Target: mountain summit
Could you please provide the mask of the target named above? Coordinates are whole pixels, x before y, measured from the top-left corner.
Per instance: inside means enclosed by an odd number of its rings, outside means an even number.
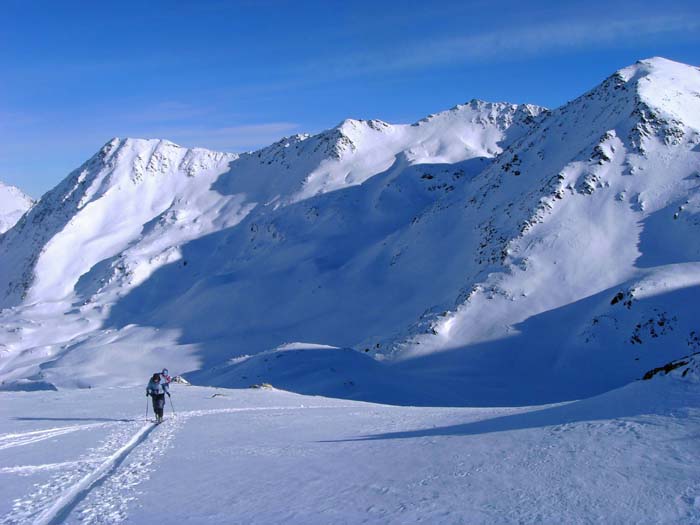
[[[35,202],[18,188],[0,182],[0,234],[10,229],[20,218]]]
[[[355,398],[419,404],[430,398],[444,403],[501,404],[548,402],[590,395],[625,383],[698,347],[696,302],[700,271],[700,120],[700,69],[655,57],[620,70],[591,91],[557,109],[473,100],[407,126],[352,119],[319,134],[291,136],[259,151],[237,155],[182,148],[166,141],[114,140],[49,193],[15,227],[0,238],[0,303],[5,331],[0,340],[7,357],[0,371],[4,388],[44,388],[132,383],[164,359],[204,384],[242,385],[254,375],[285,384],[295,363],[293,383],[314,392]],[[345,371],[327,378],[327,368]]]

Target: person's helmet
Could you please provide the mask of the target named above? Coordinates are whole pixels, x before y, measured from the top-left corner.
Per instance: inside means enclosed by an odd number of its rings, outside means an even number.
[[[167,375],[168,375],[168,370],[169,369],[165,368],[162,370],[162,374]]]
[[[160,377],[159,374],[156,373],[152,375],[151,381],[154,382],[158,382],[160,381]]]

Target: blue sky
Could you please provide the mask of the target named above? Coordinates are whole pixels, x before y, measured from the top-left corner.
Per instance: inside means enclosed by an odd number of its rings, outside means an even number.
[[[700,12],[695,1],[596,1],[577,2],[473,1],[271,1],[142,1],[96,2],[1,0],[2,18],[0,29],[0,179],[18,186],[38,198],[114,136],[167,138],[183,145],[239,152],[263,146],[292,133],[321,131],[346,118],[379,118],[391,122],[410,122],[473,98],[497,101],[527,102],[556,107],[596,85],[612,72],[641,58],[658,55],[696,65],[700,64]]]

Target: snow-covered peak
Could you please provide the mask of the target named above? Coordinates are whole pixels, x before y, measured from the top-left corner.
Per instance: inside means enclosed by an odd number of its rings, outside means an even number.
[[[227,194],[244,193],[253,201],[278,207],[322,194],[360,184],[396,165],[434,164],[453,163],[479,157],[491,159],[537,124],[539,115],[545,110],[536,106],[474,101],[428,117],[415,124],[389,124],[378,119],[368,120],[346,119],[334,127],[314,135],[297,135],[285,138],[265,148],[242,155],[232,166],[230,174],[217,181],[217,190]]]
[[[520,105],[504,102],[490,102],[474,99],[468,102],[439,113],[430,115],[412,125],[417,128],[423,145],[433,145],[427,150],[428,156],[435,156],[445,162],[453,162],[477,156],[493,157],[499,154],[511,144],[533,129],[548,112],[546,108],[529,104]],[[458,151],[454,151],[454,146],[459,144],[471,151],[470,155],[459,156]],[[444,144],[443,136],[454,137],[455,145]],[[430,161],[417,156],[416,162]]]
[[[700,68],[676,62],[659,57],[656,57],[640,61],[633,65],[619,71],[619,75],[629,83],[633,85],[641,101],[657,111],[659,115],[652,115],[648,117],[672,123],[680,123],[696,131],[700,131]]]
[[[374,119],[368,120],[348,118],[349,119],[345,119],[332,129],[337,130],[346,135],[351,135],[358,132],[358,130],[367,129],[371,129],[376,131],[380,131],[391,126],[390,124],[378,119]]]
[[[580,112],[581,107],[588,108],[589,116],[600,120],[597,115],[605,113],[615,118],[617,125],[627,127],[633,141],[640,151],[644,149],[643,142],[651,136],[657,136],[668,144],[678,144],[687,138],[700,137],[700,68],[657,57],[640,61],[616,72],[595,88],[562,108]]]
[[[475,377],[518,385],[524,376],[542,386],[528,401],[554,401],[615,387],[677,356],[678,345],[700,345],[692,334],[697,314],[681,306],[694,303],[700,272],[697,226],[700,202],[695,100],[698,91],[697,69],[654,58],[616,73],[589,92],[558,109],[473,100],[410,125],[350,119],[316,135],[296,135],[241,156],[182,148],[166,140],[114,139],[52,191],[9,232],[0,237],[0,306],[15,306],[1,321],[13,330],[0,335],[0,343],[20,357],[2,373],[9,380],[31,376],[56,384],[108,348],[135,361],[164,346],[177,347],[183,369],[203,369],[246,352],[252,354],[295,340],[359,349],[380,359],[403,358],[397,365],[416,375],[449,369],[457,389],[477,396]],[[51,373],[40,369],[36,348],[55,361]],[[641,340],[651,352],[636,352]],[[590,381],[603,368],[605,377]]]
[[[161,139],[149,139],[127,138],[125,139],[113,139],[102,148],[100,155],[107,165],[116,167],[115,172],[121,174],[128,173],[132,181],[138,182],[145,176],[163,174],[175,171],[181,171],[191,176],[199,172],[209,169],[223,161],[228,162],[236,159],[239,155],[217,152],[201,148],[184,148],[170,141]]]
[[[1,234],[13,227],[20,218],[35,202],[17,187],[5,184],[0,181],[0,234]]]
[[[662,327],[669,325],[663,315],[671,311],[677,340],[658,344],[673,357],[687,342],[695,344],[690,334],[696,312],[686,316],[680,304],[687,299],[682,293],[665,295],[660,289],[696,287],[698,192],[700,135],[696,129],[700,108],[700,73],[697,68],[661,59],[649,59],[615,73],[592,90],[544,116],[538,126],[504,152],[478,176],[479,189],[469,188],[466,197],[470,205],[464,214],[463,230],[476,223],[482,230],[473,248],[479,270],[464,280],[473,283],[453,304],[436,309],[427,335],[417,338],[410,351],[426,354],[438,349],[471,348],[489,341],[504,341],[524,333],[518,346],[532,349],[528,358],[549,345],[559,367],[574,370],[588,363],[609,358],[600,348],[615,348],[626,361],[614,371],[622,378],[638,374],[651,352],[636,354],[640,339],[648,347],[662,337],[649,327],[651,318]],[[653,273],[656,297],[643,307],[629,306],[629,317],[610,311],[609,289],[619,286],[640,293],[640,274]],[[579,326],[569,318],[558,336],[558,315],[589,307],[583,299],[601,294],[601,309],[577,315],[585,319]]]
[[[95,155],[74,171],[44,197],[41,204],[44,207],[61,207],[65,213],[71,213],[76,209],[80,209],[111,191],[133,188],[143,185],[161,184],[155,180],[163,179],[172,181],[179,175],[193,176],[235,160],[238,156],[234,154],[222,153],[196,148],[192,149],[184,148],[167,140],[127,138],[112,138]]]
[[[547,109],[533,104],[516,104],[505,102],[491,102],[477,99],[473,99],[466,103],[459,104],[448,110],[435,114],[430,115],[414,124],[419,126],[431,123],[453,119],[479,124],[499,124],[505,130],[515,119],[528,117],[533,118],[547,111]]]
[[[299,134],[284,138],[273,144],[251,154],[260,159],[261,163],[275,163],[285,166],[289,165],[293,158],[301,156],[312,158],[319,164],[325,160],[340,160],[346,152],[354,152],[365,140],[367,136],[377,132],[387,131],[391,129],[391,125],[379,120],[366,120],[346,119],[334,127],[315,135]]]
[[[412,126],[443,126],[450,123],[467,123],[472,125],[485,127],[490,126],[495,126],[502,132],[506,132],[514,123],[533,124],[536,118],[548,112],[546,108],[530,104],[516,104],[504,102],[492,102],[473,99],[467,103],[459,104],[448,110],[436,114],[432,114],[417,122]],[[510,143],[515,139],[511,137]]]
[[[378,120],[363,120],[347,119],[337,126],[310,139],[311,143],[328,145],[325,149],[325,159],[304,179],[304,187],[290,200],[295,201],[302,200],[311,196],[362,183],[370,177],[402,163],[408,165],[454,163],[477,157],[491,158],[499,154],[506,147],[536,125],[538,117],[545,109],[530,105],[523,106],[505,103],[490,103],[476,100],[430,116],[412,125],[400,124],[394,125]]]
[[[217,221],[217,227],[227,224],[227,218],[220,218],[218,212],[228,198],[209,189],[216,179],[239,156],[202,149],[186,149],[166,140],[124,139],[115,138],[106,143],[96,154],[45,195],[18,225],[0,239],[0,256],[11,262],[0,270],[0,307],[14,305],[24,299],[61,299],[71,294],[79,278],[99,262],[117,256],[133,242],[144,239],[158,229],[152,223],[177,223],[178,231],[165,244],[171,247],[186,239],[200,235],[214,227],[212,223]],[[228,219],[236,220],[237,215],[233,212]]]
[[[626,83],[638,78],[650,76],[655,77],[666,77],[670,76],[683,77],[693,70],[699,71],[697,67],[668,59],[658,56],[640,60],[629,66],[620,69],[617,73],[623,78]]]

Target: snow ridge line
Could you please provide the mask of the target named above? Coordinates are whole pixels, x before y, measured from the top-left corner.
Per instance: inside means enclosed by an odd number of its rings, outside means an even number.
[[[136,432],[128,442],[105,460],[100,466],[71,487],[48,508],[41,513],[34,521],[34,525],[48,525],[59,516],[63,510],[69,508],[83,492],[87,492],[97,481],[103,477],[117,464],[122,460],[137,446],[147,438],[148,434],[157,426],[150,422]]]

